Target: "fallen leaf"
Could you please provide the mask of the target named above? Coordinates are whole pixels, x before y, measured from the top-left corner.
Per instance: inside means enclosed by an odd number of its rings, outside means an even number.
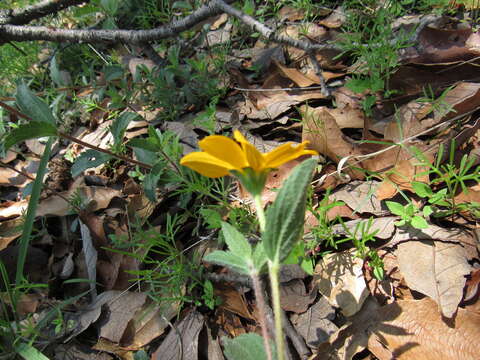
[[[340,28],[345,22],[347,17],[346,16],[344,9],[341,7],[337,7],[328,17],[320,21],[319,23],[329,28]]]
[[[318,301],[310,307],[305,313],[298,315],[295,314],[291,316],[291,320],[295,328],[302,337],[304,338],[306,343],[310,348],[315,349],[322,343],[328,340],[330,336],[338,330],[338,327],[331,321],[335,319],[335,311],[328,302],[325,297],[320,297]]]
[[[468,263],[464,248],[459,244],[425,240],[423,241],[409,241],[399,244],[396,253],[400,270],[410,288],[428,296],[437,302],[443,315],[447,318],[451,318],[456,312],[458,305],[461,301],[466,280],[465,276],[469,274],[472,268]]]
[[[480,345],[478,341],[480,334],[480,314],[459,308],[455,320],[446,323],[438,312],[436,303],[428,298],[420,300],[401,300],[378,309],[376,325],[370,327],[371,335],[368,342],[368,348],[380,360],[392,359],[407,360],[455,360],[459,359],[466,360],[472,360],[477,359],[480,352]]]
[[[103,306],[103,315],[100,317],[98,325],[99,333],[100,337],[104,338],[114,343],[119,343],[129,322],[134,316],[136,311],[140,309],[145,302],[147,295],[146,293],[134,292],[118,292],[122,295],[113,300],[108,302]]]
[[[198,347],[199,335],[205,321],[202,315],[198,311],[194,310],[188,313],[184,318],[175,324],[173,329],[169,333],[162,343],[154,353],[151,358],[153,360],[175,360],[179,359],[186,360],[198,360]]]
[[[342,201],[357,213],[364,214],[366,213],[378,216],[384,216],[389,214],[389,212],[376,196],[376,190],[380,182],[372,180],[373,181],[353,181],[347,184],[339,190],[333,192],[330,196],[330,200]]]
[[[303,280],[299,279],[294,279],[287,282],[281,283],[280,288],[281,306],[283,310],[298,313],[304,313],[308,309],[310,304],[314,301],[317,295],[316,291],[312,291],[309,293],[307,293]]]
[[[363,260],[355,256],[355,249],[338,253],[330,254],[323,257],[316,267],[314,274],[314,280],[320,293],[326,297],[331,305],[340,308],[341,312],[346,316],[351,316],[360,310],[369,293],[363,275]]]
[[[383,217],[375,218],[371,221],[371,225],[368,232],[372,233],[376,232],[375,237],[382,239],[387,239],[391,238],[395,231],[395,223],[399,217],[391,216],[389,217]],[[357,219],[349,221],[343,223],[345,224],[337,224],[332,227],[333,234],[339,235],[346,236],[350,233],[355,233],[355,229],[357,229],[361,221],[367,224],[368,220],[362,219]]]

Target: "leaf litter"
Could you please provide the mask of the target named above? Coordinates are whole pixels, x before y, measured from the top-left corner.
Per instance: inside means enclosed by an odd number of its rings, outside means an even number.
[[[480,84],[473,80],[478,63],[478,33],[449,19],[432,17],[428,26],[419,18],[400,18],[398,28],[419,25],[410,41],[415,43],[400,50],[398,67],[390,79],[390,86],[402,96],[376,99],[368,115],[363,105],[369,92],[356,93],[343,86],[354,67],[345,66],[346,57],[335,51],[323,51],[316,57],[323,69],[319,75],[303,50],[258,42],[251,48],[232,51],[231,90],[216,111],[215,134],[239,128],[264,153],[287,140],[310,141],[310,147],[321,154],[312,201],[313,212],[328,188],[329,205],[338,202],[323,219],[308,220],[302,251],[316,255],[313,276],[285,267],[281,286],[282,306],[295,331],[317,359],[338,359],[365,358],[364,348],[378,359],[476,359],[479,352],[478,270],[479,242],[472,233],[478,229],[478,207],[466,207],[444,218],[425,215],[427,228],[417,229],[412,222],[399,226],[400,216],[391,212],[385,200],[397,201],[406,207],[405,197],[419,209],[431,203],[417,195],[412,182],[442,185],[449,179],[440,179],[426,163],[447,163],[452,152],[458,166],[462,154],[473,154],[478,166]],[[177,287],[163,283],[159,296],[170,300],[149,299],[151,288],[137,278],[153,265],[140,262],[145,254],[153,254],[156,261],[165,261],[165,255],[147,242],[152,234],[145,235],[140,246],[132,252],[133,231],[143,231],[155,223],[155,232],[167,232],[171,216],[186,209],[174,183],[160,186],[157,204],[146,196],[133,166],[106,166],[97,153],[74,170],[66,185],[55,177],[46,182],[57,191],[44,192],[37,211],[37,223],[48,236],[36,236],[29,249],[25,271],[32,282],[49,282],[52,290],[21,299],[21,314],[38,314],[40,321],[49,302],[63,293],[76,296],[93,289],[69,306],[69,320],[73,325],[59,333],[50,327],[46,331],[52,339],[62,339],[78,351],[72,340],[95,328],[97,340],[88,350],[130,360],[136,350],[149,349],[152,359],[222,359],[223,336],[231,337],[258,331],[258,310],[250,286],[233,277],[213,285],[212,295],[221,301],[212,305],[189,298],[192,279],[175,279]],[[18,171],[2,166],[0,173],[1,202],[0,207],[0,258],[13,278],[18,248],[13,242],[21,236],[22,217],[29,202],[22,194],[35,172],[44,144],[38,140],[26,142],[24,150],[31,158],[9,152],[2,161]],[[340,39],[337,30],[347,21],[342,7],[320,15],[323,19],[310,23],[299,23],[305,13],[285,5],[280,11],[281,19],[290,22],[279,31],[294,38],[321,41]],[[117,141],[112,133],[111,98],[107,97],[88,117],[89,126],[74,124],[75,138],[101,148],[110,148]],[[182,250],[176,256],[201,268],[201,282],[206,282],[205,271],[226,275],[223,269],[206,268],[197,255],[189,238],[217,237],[218,231],[199,226],[199,221],[186,216],[172,244]],[[175,121],[164,122],[161,127],[178,135],[185,154],[196,149],[197,141],[211,130],[192,121],[209,110],[191,106]],[[145,139],[165,109],[149,107],[138,98],[132,107],[141,118],[129,123],[120,141]],[[224,15],[211,25],[202,48],[234,39],[237,29]],[[294,160],[270,174],[262,199],[266,206],[274,201],[279,188],[298,161]],[[480,204],[479,184],[469,180],[451,196],[453,204]],[[317,234],[339,240],[347,238],[365,225],[375,241],[367,242],[368,256],[350,242],[326,243]],[[146,69],[155,71],[155,63],[141,56],[124,56],[123,61],[133,81]],[[86,150],[82,145],[61,145],[54,157],[78,156]],[[377,280],[372,266],[375,254],[382,260],[384,277]],[[239,209],[252,212],[247,195],[238,188]],[[324,81],[331,87],[334,102],[317,87]],[[436,89],[433,98],[426,99],[423,92],[425,83]],[[233,207],[216,215],[226,220],[234,212]],[[143,223],[133,227],[134,215],[142,214]],[[78,97],[89,97],[93,89],[77,93]],[[82,211],[73,212],[72,198]],[[445,149],[443,158],[437,159],[441,145]],[[426,156],[423,162],[415,156],[419,151]],[[85,277],[88,286],[74,280]],[[156,281],[169,280],[168,272]],[[318,242],[308,249],[312,236]],[[251,76],[256,67],[263,70]]]

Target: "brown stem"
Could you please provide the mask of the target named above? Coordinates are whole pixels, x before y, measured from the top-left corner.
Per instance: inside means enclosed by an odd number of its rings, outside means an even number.
[[[60,132],[56,133],[61,137],[88,148],[104,153],[116,158],[120,159],[126,162],[141,166],[142,167],[147,169],[151,169],[153,167],[150,165],[133,159],[122,155],[113,153],[109,150],[101,148],[91,144],[85,142],[67,134],[66,134]]]
[[[3,167],[8,168],[13,171],[24,177],[29,179],[33,181],[37,180],[29,174],[17,169],[10,165],[0,160],[0,166]],[[46,184],[44,184],[50,191],[68,203],[78,211],[82,210],[73,204],[71,204],[69,199],[54,189],[53,189]]]
[[[140,166],[147,169],[151,169],[152,167],[151,165],[135,160],[119,154],[116,154],[106,149],[100,148],[94,145],[85,142],[67,134],[62,133],[57,131],[57,135],[63,138],[88,148],[93,149],[100,152],[105,153],[111,156],[122,160],[128,163],[132,163]],[[22,113],[16,109],[0,101],[0,107],[2,107],[13,113],[19,117],[29,120],[31,120],[30,117]],[[179,171],[178,167],[175,168]]]

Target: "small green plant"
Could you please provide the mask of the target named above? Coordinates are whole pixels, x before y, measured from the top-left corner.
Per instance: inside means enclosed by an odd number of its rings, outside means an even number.
[[[345,26],[345,32],[339,44],[343,51],[342,55],[347,53],[353,55],[357,60],[358,67],[355,75],[347,82],[346,86],[356,93],[369,92],[363,102],[363,108],[368,114],[375,103],[377,93],[382,92],[385,97],[390,97],[393,93],[389,88],[388,80],[398,66],[398,50],[408,46],[408,34],[395,34],[391,25],[394,18],[404,11],[395,1],[386,1],[383,5],[376,4],[371,8],[367,7],[362,10],[358,9],[353,9],[347,12],[347,22]]]
[[[153,91],[148,87],[142,85],[141,89],[144,99],[150,99],[151,106],[155,108],[162,108],[163,110],[159,115],[162,120],[169,121],[177,120],[180,115],[190,107],[200,107],[212,101],[211,99],[222,94],[224,90],[218,86],[217,76],[215,76],[209,68],[210,64],[205,56],[200,55],[196,58],[187,59],[185,63],[181,63],[180,48],[176,46],[172,46],[168,51],[167,57],[168,65],[156,70],[144,72],[147,81],[153,83]],[[223,69],[217,63],[216,69]]]
[[[330,192],[328,189],[327,191],[318,205],[314,210],[309,203],[309,210],[316,218],[318,223],[311,231],[314,237],[313,243],[311,247],[314,248],[318,246],[320,241],[324,247],[330,248],[337,249],[338,243],[338,235],[333,231],[333,227],[336,223],[335,219],[333,221],[328,218],[328,212],[335,207],[344,205],[344,201],[334,201],[332,202],[329,200]]]
[[[475,159],[464,154],[457,165],[455,157],[456,141],[452,141],[446,164],[441,162],[446,158],[443,143],[439,148],[435,162],[429,161],[425,155],[417,149],[414,149],[415,157],[420,161],[420,165],[428,168],[427,172],[430,176],[431,180],[429,184],[418,182],[413,182],[412,186],[415,193],[422,198],[426,199],[427,203],[423,209],[424,213],[437,217],[444,217],[465,211],[469,211],[474,214],[478,214],[479,204],[474,202],[457,203],[455,199],[460,191],[468,194],[467,182],[473,182],[480,183],[480,168],[476,163]]]
[[[420,229],[424,229],[428,227],[428,223],[426,222],[425,217],[429,216],[428,210],[422,213],[420,209],[416,208],[414,204],[410,202],[406,206],[400,203],[392,201],[386,201],[386,204],[391,213],[395,215],[400,216],[400,220],[395,222],[395,226],[400,226],[409,225],[415,228]]]
[[[341,241],[343,242],[352,241],[352,242],[356,249],[356,256],[362,260],[366,260],[368,265],[373,269],[374,276],[379,280],[383,280],[384,273],[383,262],[374,249],[371,249],[365,244],[370,241],[375,241],[375,236],[379,230],[371,231],[371,229],[373,218],[369,218],[369,221],[361,221],[357,223],[353,232],[342,222],[343,227],[347,234],[347,237]]]

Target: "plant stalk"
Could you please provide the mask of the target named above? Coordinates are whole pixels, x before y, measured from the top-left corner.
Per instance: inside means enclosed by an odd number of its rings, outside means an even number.
[[[269,267],[269,274],[271,286],[275,326],[275,338],[277,353],[278,360],[285,360],[285,352],[283,334],[282,316],[282,312],[280,300],[279,281],[279,273],[280,265],[278,260],[272,261],[270,259],[268,263]]]
[[[259,311],[259,320],[261,328],[264,345],[267,357],[267,360],[273,360],[273,358],[270,343],[270,337],[268,331],[266,315],[266,305],[260,278],[258,272],[252,272],[250,275],[252,279],[254,292],[255,293],[255,297],[257,301],[257,307]]]
[[[53,143],[55,138],[53,137],[49,137],[37,171],[36,177],[34,181],[25,219],[22,235],[19,241],[19,253],[17,263],[15,282],[18,287],[21,284],[23,279],[23,272],[27,255],[28,247],[35,217],[36,212],[40,197],[43,184],[43,179],[46,173],[49,159]],[[16,303],[12,305],[16,307]]]
[[[257,213],[257,217],[259,221],[260,229],[262,233],[265,231],[265,222],[266,224],[265,214],[260,194],[253,196],[255,207]]]

